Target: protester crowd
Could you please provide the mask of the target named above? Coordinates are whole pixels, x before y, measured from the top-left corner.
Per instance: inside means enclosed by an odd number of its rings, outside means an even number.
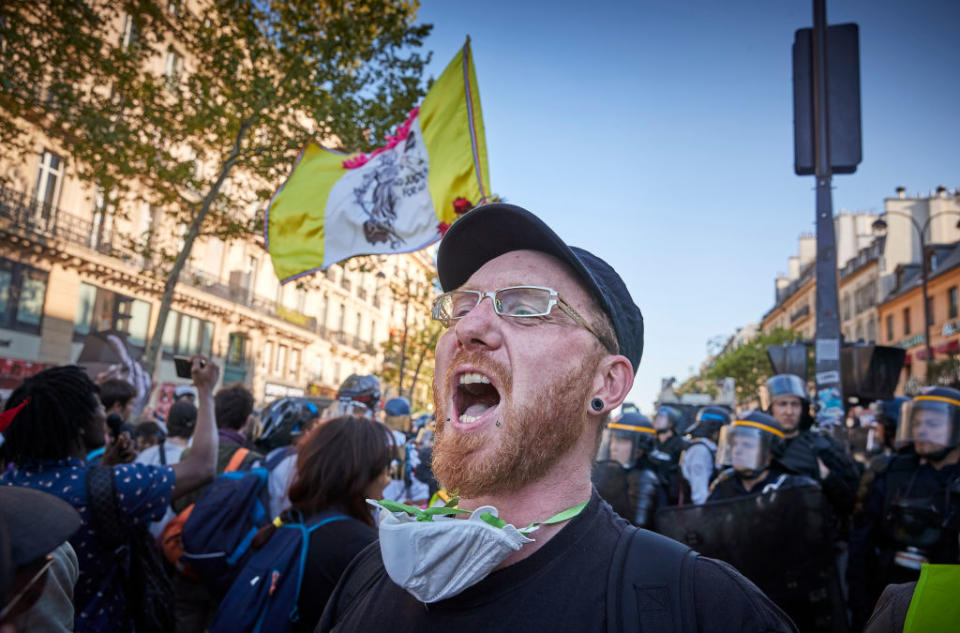
[[[497,203],[469,212],[449,230],[437,254],[441,286],[432,316],[448,328],[437,344],[435,419],[415,429],[408,400],[382,398],[376,377],[350,375],[329,407],[308,398],[280,398],[257,412],[250,392],[241,383],[217,388],[220,368],[208,358],[191,358],[192,386],[182,385],[166,416],[131,420],[139,395],[133,384],[90,376],[79,366],[52,367],[24,380],[2,406],[0,433],[0,630],[110,632],[461,630],[680,631],[937,631],[950,607],[937,588],[957,585],[960,502],[960,390],[934,386],[911,399],[875,403],[857,419],[859,432],[843,435],[816,427],[806,383],[795,375],[778,375],[767,381],[768,410],[742,411],[706,405],[689,424],[680,410],[664,403],[652,420],[635,411],[609,418],[629,392],[643,349],[643,318],[616,271],[592,253],[566,245],[539,218],[519,207]]]

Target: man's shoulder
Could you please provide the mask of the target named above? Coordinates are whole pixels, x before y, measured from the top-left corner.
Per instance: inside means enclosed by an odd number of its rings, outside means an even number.
[[[765,595],[758,587],[729,564],[716,559],[701,556],[696,559],[694,579],[694,602],[697,614],[698,630],[704,633],[715,631],[743,631],[796,633],[797,629],[788,616]]]

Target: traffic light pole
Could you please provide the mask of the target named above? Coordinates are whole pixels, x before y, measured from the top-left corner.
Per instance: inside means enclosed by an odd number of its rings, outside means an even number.
[[[836,243],[832,207],[830,151],[828,129],[829,118],[827,94],[826,60],[827,50],[827,29],[825,0],[813,0],[814,20],[812,39],[812,58],[814,138],[816,190],[816,228],[817,250],[816,275],[816,300],[815,381],[816,385],[817,423],[821,426],[843,425],[844,411],[841,377],[841,346],[837,280]]]

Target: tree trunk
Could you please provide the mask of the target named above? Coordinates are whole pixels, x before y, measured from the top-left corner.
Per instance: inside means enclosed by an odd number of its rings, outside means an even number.
[[[411,404],[413,401],[413,397],[421,368],[427,354],[433,346],[441,331],[438,329],[431,338],[428,344],[424,346],[421,350],[420,356],[414,373],[412,383],[410,389],[410,396]]]
[[[408,311],[410,300],[410,281],[408,277],[406,281],[405,298],[402,341],[401,344],[401,353],[398,384],[398,396],[403,398],[403,389],[406,355],[408,331]]]
[[[185,236],[183,249],[178,254],[168,274],[164,287],[156,326],[144,352],[143,361],[144,370],[154,379],[162,345],[162,338],[180,273],[191,255],[192,248],[213,203],[229,173],[235,165],[240,154],[240,145],[249,126],[249,122],[241,126],[230,154],[222,165],[220,173],[204,198],[198,211],[191,222]]]

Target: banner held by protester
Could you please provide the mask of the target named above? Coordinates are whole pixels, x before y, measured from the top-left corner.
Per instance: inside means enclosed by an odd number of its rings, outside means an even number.
[[[419,250],[439,240],[448,227],[464,212],[488,199],[490,190],[484,130],[469,38],[417,107],[393,135],[388,135],[386,145],[368,154],[348,155],[311,143],[304,149],[286,182],[276,193],[268,207],[264,225],[265,240],[277,275],[284,283],[356,255],[401,253]]]

